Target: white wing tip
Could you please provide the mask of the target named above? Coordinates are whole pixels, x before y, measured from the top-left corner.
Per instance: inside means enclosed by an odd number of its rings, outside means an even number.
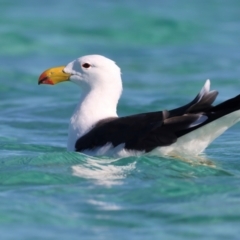
[[[208,78],[205,83],[200,92],[201,97],[203,94],[204,96],[204,94],[209,92],[210,90],[210,81]]]
[[[208,93],[210,90],[210,79],[207,79],[204,86],[204,88]]]

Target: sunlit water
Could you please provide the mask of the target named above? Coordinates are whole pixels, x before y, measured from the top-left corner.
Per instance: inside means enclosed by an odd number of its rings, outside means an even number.
[[[97,53],[114,59],[121,68],[124,87],[123,95],[119,103],[118,111],[121,116],[135,113],[173,108],[185,104],[194,98],[208,77],[212,80],[212,88],[220,91],[217,103],[238,94],[240,90],[240,50],[239,46],[240,32],[240,4],[239,0],[223,1],[153,1],[79,1],[75,0],[63,1],[26,1],[1,0],[0,7],[0,152],[1,156],[0,167],[0,239],[239,239],[240,230],[240,149],[240,125],[234,126],[210,146],[203,155],[195,158],[189,157],[178,159],[143,156],[118,159],[104,158],[94,158],[83,154],[67,152],[65,148],[67,138],[68,120],[80,95],[79,89],[71,83],[63,83],[56,86],[37,86],[38,75],[47,68],[65,64],[82,55]]]

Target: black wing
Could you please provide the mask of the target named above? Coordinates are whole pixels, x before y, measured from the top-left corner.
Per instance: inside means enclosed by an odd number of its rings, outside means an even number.
[[[218,91],[209,91],[209,81],[207,81],[203,88],[193,101],[182,107],[168,111],[162,111],[139,114],[125,117],[104,119],[98,122],[95,127],[86,134],[77,140],[75,147],[76,151],[82,151],[88,149],[93,149],[104,145],[110,143],[115,147],[123,143],[125,144],[125,148],[131,150],[138,150],[148,152],[159,146],[167,146],[177,141],[177,138],[182,136],[212,121],[240,108],[240,96],[238,96],[214,107],[212,105],[218,94]]]
[[[120,144],[125,143],[125,148],[129,149],[144,150],[150,151],[153,147],[157,141],[159,145],[164,146],[168,145],[176,141],[176,136],[171,132],[166,131],[162,128],[163,122],[163,112],[153,112],[151,113],[141,114],[125,117],[113,119],[105,119],[103,122],[99,122],[96,127],[89,132],[85,135],[78,139],[75,146],[76,151],[81,151],[87,149],[93,149],[96,147],[102,146],[108,143],[112,143],[114,147]]]

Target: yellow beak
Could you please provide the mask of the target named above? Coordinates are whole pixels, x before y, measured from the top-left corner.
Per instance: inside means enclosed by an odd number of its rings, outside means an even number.
[[[61,67],[56,67],[48,69],[41,74],[38,80],[38,84],[49,84],[53,85],[64,81],[68,81],[71,74],[65,73],[64,70],[65,66],[59,66]]]

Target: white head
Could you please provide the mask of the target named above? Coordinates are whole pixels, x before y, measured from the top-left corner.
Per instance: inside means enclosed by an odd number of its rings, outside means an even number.
[[[82,87],[90,87],[92,90],[96,87],[100,87],[106,84],[114,86],[117,83],[114,81],[121,81],[120,74],[120,68],[111,60],[105,57],[98,55],[89,55],[77,59],[70,63],[64,68],[64,72],[71,74],[69,80],[73,82]]]

